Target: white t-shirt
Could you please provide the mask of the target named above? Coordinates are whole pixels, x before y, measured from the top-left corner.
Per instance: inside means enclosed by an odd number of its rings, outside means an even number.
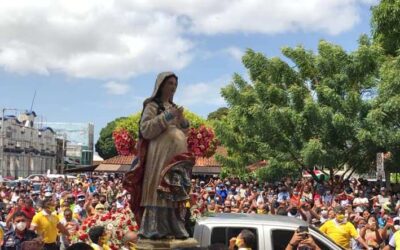
[[[353,205],[356,206],[356,212],[360,212],[359,213],[363,211],[362,207],[359,205],[363,204],[367,204],[369,203],[368,198],[363,197],[365,198],[357,197],[359,198],[355,198],[353,201]]]
[[[390,200],[389,196],[383,197],[385,196],[379,195],[378,196],[378,202],[381,206],[385,203],[390,201]]]

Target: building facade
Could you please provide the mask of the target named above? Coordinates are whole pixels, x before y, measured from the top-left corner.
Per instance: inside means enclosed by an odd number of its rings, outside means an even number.
[[[57,151],[56,140],[56,133],[49,127],[38,128],[35,123],[36,114],[33,112],[24,112],[16,116],[12,115],[1,117],[0,124],[0,168],[1,166],[0,174],[4,177],[12,177],[16,178],[21,177],[25,177],[31,174],[43,174],[48,172],[52,173],[56,173],[56,155]]]

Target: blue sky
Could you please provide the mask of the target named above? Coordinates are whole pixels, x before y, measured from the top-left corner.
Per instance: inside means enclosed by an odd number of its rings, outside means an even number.
[[[218,91],[228,83],[235,72],[246,76],[246,72],[239,59],[247,47],[262,52],[268,56],[280,56],[280,49],[284,46],[295,46],[300,44],[314,50],[321,38],[343,46],[348,51],[356,49],[358,36],[363,33],[370,34],[370,6],[376,2],[372,0],[248,0],[220,1],[202,0],[153,1],[131,0],[112,1],[106,0],[81,1],[41,0],[36,1],[23,0],[3,3],[0,12],[0,88],[0,107],[29,109],[35,89],[37,93],[33,109],[47,122],[91,122],[95,124],[96,137],[102,127],[115,118],[132,114],[140,110],[143,100],[151,94],[156,75],[159,71],[174,70],[180,78],[175,101],[203,117],[225,104]]]

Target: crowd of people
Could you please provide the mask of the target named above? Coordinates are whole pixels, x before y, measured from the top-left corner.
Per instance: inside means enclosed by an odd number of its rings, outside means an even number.
[[[191,180],[192,184],[191,198],[186,205],[193,219],[215,213],[235,213],[268,214],[293,217],[304,220],[317,227],[345,249],[399,249],[400,236],[397,232],[400,228],[400,194],[387,190],[383,182],[371,182],[361,179],[342,180],[339,176],[328,180],[305,178],[294,181],[287,177],[272,184],[255,180],[244,181],[238,178],[195,178]],[[45,178],[35,183],[21,182],[14,186],[0,184],[0,245],[2,250],[21,249],[84,249],[83,242],[89,243],[91,249],[133,249],[138,239],[137,228],[133,215],[129,210],[129,194],[122,187],[122,176],[84,176],[80,178],[69,180],[62,178],[51,180]],[[295,249],[302,242],[298,235],[294,235],[286,249]],[[111,226],[106,221],[114,222]],[[116,237],[116,242],[109,240]]]
[[[192,179],[192,187],[194,191],[192,195],[192,213],[199,216],[209,213],[245,213],[278,215],[299,218],[321,229],[320,230],[329,236],[338,244],[346,249],[388,249],[392,248],[400,249],[400,232],[396,234],[400,227],[400,193],[393,192],[386,189],[385,183],[380,181],[370,182],[366,180],[353,178],[349,180],[343,180],[339,175],[327,180],[323,178],[304,178],[294,181],[289,178],[285,178],[275,183],[262,182],[254,180],[242,181],[238,178],[228,178],[224,179],[214,178],[206,180]]]
[[[128,204],[129,195],[122,189],[122,177],[116,178],[105,176],[93,176],[89,178],[83,177],[69,180],[61,178],[51,180],[44,177],[39,180],[19,182],[15,185],[0,184],[0,245],[2,250],[37,249],[75,249],[76,243],[80,241],[88,241],[93,249],[130,249],[130,243],[137,243],[136,227],[133,216],[129,211]],[[118,244],[110,245],[110,242],[117,242]],[[120,222],[121,225],[116,225],[115,221]],[[111,240],[112,236],[117,239]]]

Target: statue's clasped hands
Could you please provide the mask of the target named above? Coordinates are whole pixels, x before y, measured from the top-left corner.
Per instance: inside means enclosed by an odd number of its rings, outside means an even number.
[[[175,117],[178,121],[182,121],[184,118],[184,117],[183,113],[184,109],[181,105],[180,107],[172,107],[169,111],[173,117]]]

